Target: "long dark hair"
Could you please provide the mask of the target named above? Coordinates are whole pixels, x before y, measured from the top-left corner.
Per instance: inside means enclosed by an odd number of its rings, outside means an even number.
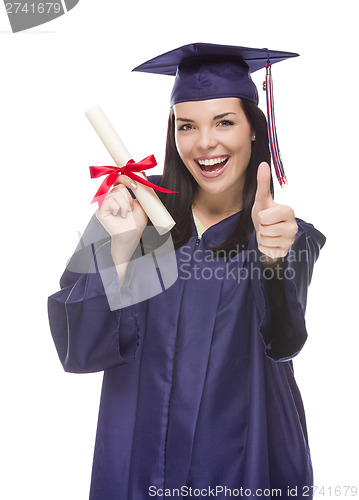
[[[168,124],[164,172],[156,184],[181,193],[177,195],[157,192],[161,199],[176,222],[171,232],[175,248],[184,245],[192,235],[193,231],[191,213],[191,208],[199,186],[182,161],[177,150],[175,142],[175,122],[173,109],[171,109]],[[251,213],[257,187],[257,171],[259,164],[263,161],[270,163],[270,156],[266,116],[254,103],[241,99],[241,106],[256,138],[252,143],[252,151],[250,161],[247,168],[245,182],[243,190],[243,204],[241,215],[238,219],[238,223],[231,235],[219,245],[212,247],[212,250],[233,251],[239,251],[246,248],[253,229]],[[271,191],[273,197],[273,183],[271,178]]]

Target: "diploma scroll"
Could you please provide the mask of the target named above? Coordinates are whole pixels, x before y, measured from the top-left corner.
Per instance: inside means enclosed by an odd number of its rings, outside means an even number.
[[[118,167],[123,167],[132,157],[126,148],[115,130],[103,111],[100,106],[96,105],[88,109],[85,114]],[[167,233],[175,224],[175,222],[156,194],[153,189],[147,186],[137,183],[137,187],[135,193],[137,199],[160,235]],[[141,172],[135,173],[144,179],[147,179]]]

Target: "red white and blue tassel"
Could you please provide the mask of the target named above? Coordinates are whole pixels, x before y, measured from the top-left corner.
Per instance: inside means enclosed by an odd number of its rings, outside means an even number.
[[[273,84],[271,72],[271,64],[269,58],[265,65],[266,69],[266,77],[265,84],[267,107],[268,132],[269,136],[269,141],[272,158],[274,165],[278,181],[281,187],[288,182],[287,181],[284,170],[283,164],[281,159],[276,130],[275,122],[274,103],[273,88]]]

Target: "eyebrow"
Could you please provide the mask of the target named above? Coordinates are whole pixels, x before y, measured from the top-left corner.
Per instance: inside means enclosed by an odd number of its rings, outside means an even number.
[[[235,114],[237,113],[231,112],[226,112],[215,116],[214,115],[213,121],[216,120],[223,118],[228,115]],[[180,117],[176,119],[176,121],[180,121],[189,123],[193,123],[194,121],[194,120],[186,118],[180,118]]]

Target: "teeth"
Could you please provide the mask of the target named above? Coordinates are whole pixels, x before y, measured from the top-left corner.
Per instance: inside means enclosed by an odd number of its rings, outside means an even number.
[[[213,159],[198,160],[199,165],[204,166],[210,166],[224,162],[227,159],[226,155],[225,157],[221,157]]]

